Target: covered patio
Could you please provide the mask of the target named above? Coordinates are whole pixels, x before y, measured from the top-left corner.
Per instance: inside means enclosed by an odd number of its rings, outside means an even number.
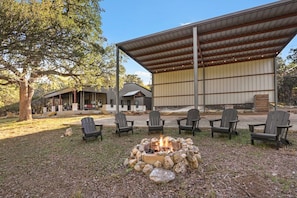
[[[119,50],[124,52],[152,74],[153,107],[161,108],[167,105],[174,107],[192,106],[205,110],[207,106],[230,105],[243,105],[253,103],[254,96],[263,94],[268,95],[270,103],[277,104],[277,81],[276,77],[277,65],[275,59],[283,49],[295,36],[297,32],[297,0],[283,0],[269,4],[194,23],[168,30],[119,43],[117,43],[117,87],[119,87]],[[117,108],[119,105],[119,99],[117,99]],[[116,97],[119,98],[119,90]]]

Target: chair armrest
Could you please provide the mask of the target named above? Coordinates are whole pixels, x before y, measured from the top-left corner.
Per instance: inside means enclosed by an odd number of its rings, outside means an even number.
[[[255,127],[259,126],[263,126],[267,125],[264,123],[260,123],[262,124],[248,124],[249,126],[249,131],[253,133],[255,128]]]
[[[131,124],[132,127],[134,125],[134,121],[128,121],[126,122]]]
[[[199,118],[197,119],[192,120],[192,126],[195,127],[197,122],[199,122],[200,119]]]
[[[100,128],[100,132],[102,130],[103,126],[103,124],[95,124],[95,126]]]
[[[229,121],[229,130],[236,130],[237,126],[238,121],[239,122],[238,118],[237,120],[233,120]]]
[[[284,128],[285,130],[286,128],[286,130],[285,134],[287,132],[290,127],[292,127],[292,125],[278,125],[276,126],[277,128],[277,135],[279,136]]]
[[[221,121],[223,119],[219,118],[221,119],[217,119],[209,120],[211,128],[212,127],[214,126],[214,122]]]
[[[293,126],[291,125],[290,124],[289,126],[290,122],[289,120],[288,125],[280,125],[277,126],[277,136],[278,136],[277,138],[281,140],[279,141],[285,141],[286,144],[291,144],[287,139],[287,133],[289,128]],[[281,134],[281,133],[284,128],[285,130],[284,134]]]
[[[117,130],[119,127],[119,123],[118,122],[114,122],[116,126]]]
[[[188,118],[179,118],[181,119],[177,119],[177,124],[180,125],[180,123],[182,120],[186,120]]]
[[[165,123],[165,120],[163,120],[161,119],[162,124],[164,127]]]
[[[149,120],[146,120],[147,126],[149,126]]]
[[[293,126],[291,125],[277,125],[277,128],[283,128],[281,129],[285,128],[289,128]]]

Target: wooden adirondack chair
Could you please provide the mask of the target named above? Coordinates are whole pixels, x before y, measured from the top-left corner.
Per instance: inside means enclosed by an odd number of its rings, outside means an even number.
[[[211,134],[212,138],[214,137],[214,133],[224,133],[229,135],[229,139],[231,139],[232,132],[233,133],[238,134],[237,130],[236,132],[237,123],[239,122],[237,113],[238,114],[236,109],[225,109],[222,114],[222,118],[219,119],[209,120],[211,128]],[[216,122],[220,122],[220,125],[216,127],[214,124]]]
[[[131,131],[133,135],[133,131],[134,121],[127,121],[126,116],[124,113],[120,112],[116,114],[115,115],[116,132],[120,136],[121,133],[125,132],[129,133],[127,132]]]
[[[95,138],[96,139],[100,136],[102,142],[103,137],[102,136],[102,131],[103,125],[101,124],[95,124],[94,119],[91,117],[84,117],[86,118],[82,118],[81,121],[83,137],[81,138],[86,141],[91,138]],[[98,126],[99,128],[99,129],[97,128]]]
[[[291,127],[289,118],[290,114],[287,112],[278,110],[276,111],[270,111],[267,116],[266,123],[256,124],[249,124],[249,129],[251,133],[251,144],[254,145],[254,140],[270,141],[274,141],[276,144],[276,148],[279,149],[281,143],[288,144],[290,144],[288,140],[287,139],[287,133],[289,128]],[[260,133],[255,132],[255,127],[259,127],[260,126],[264,126],[264,131]]]
[[[149,114],[149,120],[147,120],[148,131],[148,135],[151,132],[155,131],[159,131],[163,133],[161,134],[164,134],[164,128],[165,120],[161,119],[160,112],[158,111],[151,111]]]
[[[182,130],[187,131],[191,131],[194,137],[195,133],[195,131],[202,131],[199,128],[200,114],[198,109],[190,109],[187,113],[187,117],[185,118],[181,118],[177,120],[177,123],[179,127],[179,133],[180,135]]]

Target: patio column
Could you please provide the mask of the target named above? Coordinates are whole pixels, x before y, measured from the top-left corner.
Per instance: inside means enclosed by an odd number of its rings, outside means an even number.
[[[198,48],[197,44],[198,42],[197,27],[193,27],[193,59],[194,75],[194,108],[197,109],[198,109]]]
[[[77,95],[75,94],[77,94],[75,89],[73,92],[73,103],[77,103]]]
[[[116,50],[116,113],[119,113],[119,49],[117,45]]]
[[[154,73],[151,74],[152,78],[152,82],[151,84],[152,88],[151,86],[152,95],[151,108],[153,110],[155,110],[154,101]]]
[[[60,93],[59,96],[59,101],[58,110],[59,112],[63,111],[62,98]]]
[[[278,100],[277,95],[278,97],[277,86],[277,61],[275,56],[274,61],[274,99],[275,105],[274,110],[277,110]]]
[[[72,107],[72,111],[77,111],[78,109],[77,97],[77,93],[75,89],[73,92],[73,100]]]
[[[52,112],[55,112],[56,111],[55,104],[55,99],[53,95],[52,100]]]
[[[80,109],[82,110],[86,110],[84,109],[85,101],[85,96],[84,91],[81,91],[80,94],[80,100],[81,98],[80,103]]]

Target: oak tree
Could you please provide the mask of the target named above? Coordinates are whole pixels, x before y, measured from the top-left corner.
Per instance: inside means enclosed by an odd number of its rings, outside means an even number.
[[[72,86],[76,86],[86,83],[93,83],[99,85],[105,82],[115,73],[114,47],[105,45],[105,38],[103,38],[101,28],[101,18],[100,13],[104,10],[100,9],[99,0],[1,0],[0,6],[0,85],[4,86],[13,84],[18,86],[20,94],[19,105],[19,121],[32,119],[31,104],[36,82],[54,79],[59,76],[68,78]]]

